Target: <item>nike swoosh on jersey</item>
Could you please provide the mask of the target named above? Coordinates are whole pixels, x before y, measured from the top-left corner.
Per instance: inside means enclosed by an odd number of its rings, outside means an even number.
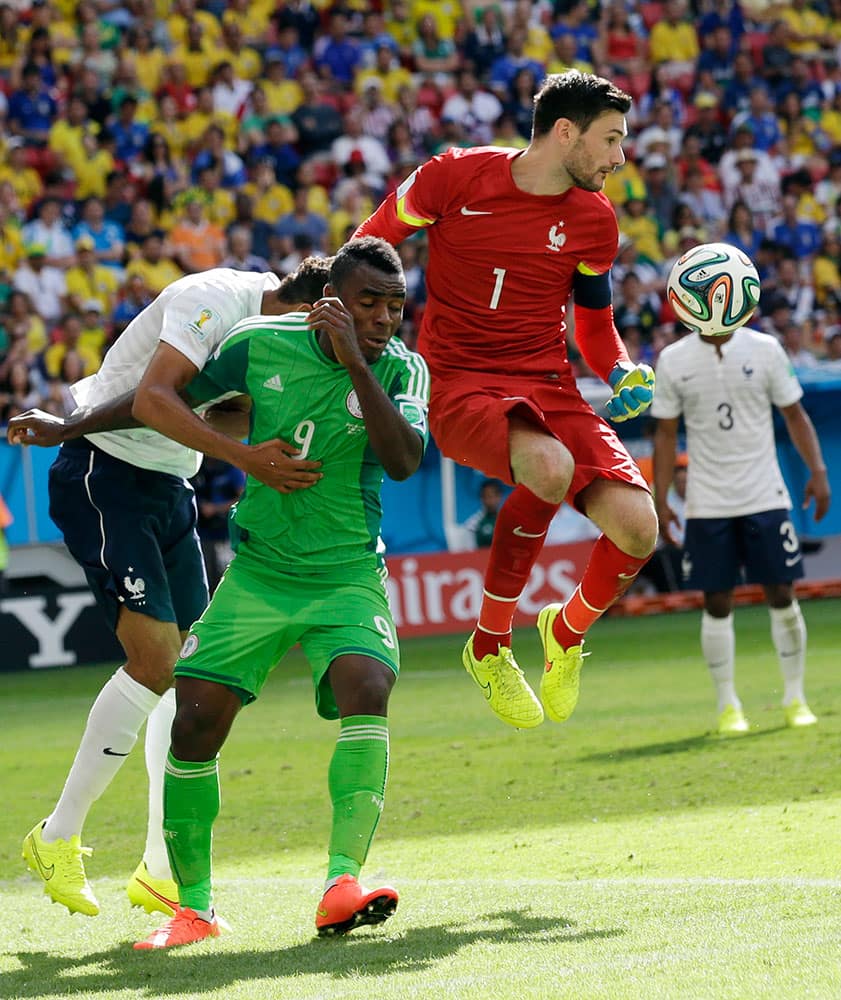
[[[546,531],[538,533],[530,533],[523,530],[521,526],[517,525],[512,532],[515,536],[527,538],[538,538],[543,537],[546,533]]]
[[[798,555],[790,558],[786,558],[785,563],[786,567],[791,567],[797,564],[801,559],[803,555],[799,554]]]
[[[466,206],[461,206],[461,214],[465,216],[469,216],[490,215],[494,213],[491,211],[471,210]]]

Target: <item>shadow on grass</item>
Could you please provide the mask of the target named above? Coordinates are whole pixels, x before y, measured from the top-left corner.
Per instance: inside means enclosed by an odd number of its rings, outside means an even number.
[[[744,735],[728,737],[721,736],[712,731],[683,739],[621,748],[581,755],[577,759],[582,762],[617,762],[682,753],[702,749],[712,750],[725,746],[743,745],[748,746],[760,738],[786,731],[787,727],[782,725],[766,729],[752,731]]]
[[[200,952],[187,948],[155,952],[134,952],[129,941],[114,948],[73,958],[40,952],[12,952],[25,968],[2,976],[2,995],[23,998],[59,996],[87,997],[100,992],[131,989],[145,991],[149,997],[175,996],[223,989],[240,980],[309,976],[327,976],[335,980],[416,973],[476,942],[518,946],[529,942],[562,945],[620,936],[624,931],[618,928],[577,930],[572,922],[563,918],[548,918],[520,910],[506,910],[461,922],[404,929],[392,937],[381,928],[342,938],[318,939],[273,951],[210,951],[203,947]]]

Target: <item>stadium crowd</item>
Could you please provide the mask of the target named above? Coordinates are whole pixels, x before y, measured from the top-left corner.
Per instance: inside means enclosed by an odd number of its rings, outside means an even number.
[[[63,416],[73,405],[67,385],[96,369],[105,349],[164,286],[179,276],[217,266],[288,274],[306,254],[333,254],[385,195],[430,155],[455,145],[526,146],[534,91],[545,75],[573,67],[607,76],[634,95],[625,167],[607,180],[606,192],[618,209],[621,236],[614,272],[615,320],[633,359],[650,362],[681,333],[665,300],[665,282],[675,257],[698,242],[721,240],[740,246],[756,260],[763,284],[759,326],[780,338],[796,367],[841,370],[841,0],[795,0],[791,3],[659,0],[503,0],[490,4],[468,0],[347,0],[343,3],[263,0],[8,0],[0,5],[0,422],[34,405]],[[424,239],[418,236],[399,247],[410,289],[402,335],[411,347],[424,302]]]

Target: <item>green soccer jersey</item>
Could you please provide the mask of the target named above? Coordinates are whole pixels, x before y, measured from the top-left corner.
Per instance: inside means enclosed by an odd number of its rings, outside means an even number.
[[[381,567],[381,487],[384,471],[369,442],[360,404],[346,368],[326,356],[308,326],[306,313],[291,313],[276,317],[254,316],[235,325],[202,371],[186,388],[191,398],[201,402],[231,392],[245,393],[252,398],[250,443],[257,444],[278,437],[297,446],[303,458],[322,461],[322,479],[312,487],[283,495],[250,476],[232,516],[237,530],[246,532],[276,554],[280,570],[317,573],[364,564]],[[402,415],[427,444],[429,377],[425,361],[394,337],[371,370]]]

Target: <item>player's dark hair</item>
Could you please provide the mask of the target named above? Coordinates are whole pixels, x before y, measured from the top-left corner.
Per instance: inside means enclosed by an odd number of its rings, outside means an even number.
[[[555,122],[561,118],[568,118],[584,133],[595,120],[608,111],[617,111],[625,114],[630,110],[632,97],[617,87],[607,79],[575,70],[569,70],[563,73],[548,75],[534,98],[534,110],[532,138],[539,138],[550,133]]]
[[[311,257],[303,259],[294,271],[282,279],[276,293],[278,299],[285,304],[292,304],[302,302],[313,303],[323,297],[323,289],[330,279],[330,273],[333,257]]]
[[[366,264],[386,274],[403,277],[403,268],[399,255],[392,245],[384,240],[376,237],[366,236],[348,242],[341,247],[334,258],[330,273],[330,283],[339,290],[351,274],[361,265]]]

